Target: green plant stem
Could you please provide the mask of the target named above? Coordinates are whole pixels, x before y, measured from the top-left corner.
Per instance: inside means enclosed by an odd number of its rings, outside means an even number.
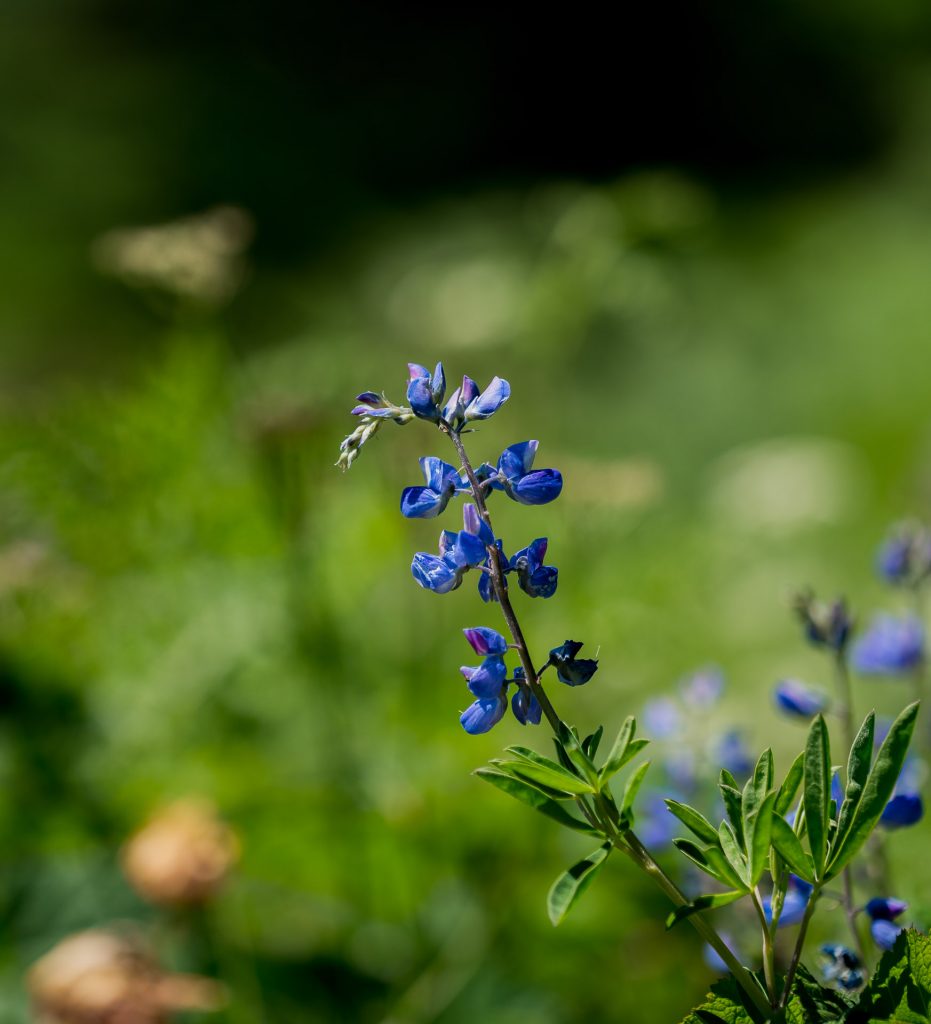
[[[775,961],[775,952],[772,933],[766,919],[758,886],[750,895],[761,926],[764,975],[771,1005],[775,1007],[778,1001],[777,995]]]
[[[655,860],[633,831],[627,830],[622,833],[617,830],[617,815],[611,801],[599,793],[595,799],[596,809],[602,813],[596,817],[581,797],[577,802],[585,816],[592,824],[604,831],[614,846],[628,856],[653,879],[677,908],[690,902]],[[508,595],[500,552],[495,545],[489,548],[489,565],[493,589],[518,652],[530,690],[540,703],[544,714],[557,738],[565,727],[542,687],[525,639]],[[773,1008],[756,979],[738,960],[714,928],[701,913],[690,915],[689,920],[698,933],[719,955],[756,1008],[769,1019]],[[462,467],[469,481],[473,499],[480,517],[493,532],[483,490],[475,474],[460,436],[444,420],[439,427],[449,436],[455,447]]]
[[[801,957],[809,924],[814,912],[821,890],[817,885],[812,892],[802,920],[795,947],[785,980],[785,985],[779,1007],[783,1009],[787,1006],[790,996],[792,987]]]

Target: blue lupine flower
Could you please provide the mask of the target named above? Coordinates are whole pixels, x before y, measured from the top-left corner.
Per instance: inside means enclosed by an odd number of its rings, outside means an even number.
[[[914,585],[923,581],[931,572],[931,532],[920,523],[911,522],[898,525],[890,536],[883,543],[877,552],[876,566],[879,573],[887,582],[898,585]]]
[[[848,991],[852,991],[861,987],[865,980],[858,957],[853,951],[846,947],[838,944],[828,944],[821,947],[821,951],[823,959],[822,968],[822,974],[825,980],[835,982],[842,988]]]
[[[919,792],[900,792],[893,796],[887,804],[880,818],[879,824],[887,829],[893,829],[915,825],[923,816],[923,801]]]
[[[696,710],[707,710],[715,705],[723,692],[724,686],[724,678],[721,670],[713,666],[708,666],[694,672],[680,683],[680,691],[683,701],[690,707]]]
[[[487,557],[486,546],[495,542],[490,529],[479,516],[473,504],[466,504],[463,511],[464,529],[456,533],[444,530],[440,535],[439,556],[424,552],[416,552],[411,567],[413,576],[420,586],[439,594],[444,594],[456,589],[461,583],[467,569],[479,566]]]
[[[554,469],[531,470],[539,443],[536,439],[509,446],[500,456],[496,469],[485,464],[481,467],[483,479],[489,479],[493,489],[505,491],[514,501],[529,505],[543,505],[553,500],[560,494],[563,482],[560,472]]]
[[[481,566],[483,570],[479,577],[478,584],[479,595],[485,603],[497,601],[492,583],[492,579],[489,566],[489,559],[487,555]],[[509,564],[502,542],[499,538],[496,542],[496,546],[500,554],[500,562],[504,576],[510,571]],[[503,585],[507,585],[505,580]]]
[[[681,725],[681,715],[678,707],[673,699],[666,697],[660,697],[646,703],[643,708],[643,719],[648,732],[656,739],[668,738],[679,732]]]
[[[464,405],[463,420],[467,423],[478,420],[484,420],[490,417],[510,396],[510,386],[507,381],[495,376],[484,391],[473,397]],[[469,379],[464,377],[463,384],[463,397],[466,393],[466,383]],[[468,381],[471,386],[469,392],[476,390],[474,382]]]
[[[422,457],[419,462],[427,486],[416,486],[405,488],[402,492],[400,506],[402,514],[409,518],[435,518],[445,509],[455,493],[469,492],[468,482],[464,481],[455,467],[436,457]]]
[[[898,899],[877,897],[868,901],[864,909],[872,920],[893,920],[907,910],[908,904],[904,901]]]
[[[920,664],[924,656],[924,631],[921,622],[914,616],[899,618],[886,614],[880,614],[874,618],[868,630],[859,638],[852,651],[852,664],[860,673],[894,675],[909,672]]]
[[[464,417],[465,409],[479,395],[479,390],[475,381],[464,375],[461,386],[456,389],[448,400],[442,411],[442,417],[450,426],[453,430],[460,431],[464,425],[465,421]]]
[[[357,401],[362,403],[351,410],[351,415],[366,416],[378,418],[394,418],[400,410],[388,402],[384,397],[370,391],[357,395]]]
[[[549,544],[547,538],[536,538],[531,544],[517,552],[510,560],[508,570],[516,573],[519,585],[529,596],[547,598],[553,595],[557,587],[558,579],[558,571],[556,567],[542,564]]]
[[[494,655],[503,655],[508,650],[508,644],[506,638],[495,630],[488,627],[472,627],[463,630],[465,637],[476,653],[483,656]]]
[[[432,377],[427,369],[419,364],[408,364],[410,378],[407,393],[407,398],[414,413],[418,417],[437,423],[440,418],[439,402],[442,402],[446,387],[445,375],[442,363],[438,363]]]
[[[717,744],[716,755],[719,764],[730,772],[737,778],[748,775],[753,768],[754,762],[741,733],[737,730],[730,730],[721,737]]]
[[[790,874],[787,888],[777,927],[785,927],[800,923],[805,913],[812,890],[812,886],[797,876]],[[772,895],[763,898],[763,908],[767,923],[772,923]]]
[[[877,554],[877,569],[880,575],[890,583],[900,583],[907,579],[910,573],[910,544],[908,538],[899,535],[890,538],[882,544]]]
[[[891,920],[881,919],[871,921],[870,928],[871,936],[878,947],[883,950],[888,950],[892,949],[900,932],[902,931],[902,926],[898,925]]]
[[[849,640],[853,626],[853,622],[843,598],[837,600],[828,605],[815,601],[811,593],[802,593],[795,598],[795,609],[802,622],[807,639],[814,645],[826,647],[836,652],[840,652],[844,650]]]
[[[488,732],[501,720],[507,710],[507,699],[503,692],[497,697],[479,699],[469,706],[460,716],[460,722],[465,731],[472,735],[476,735]]]
[[[822,712],[827,708],[828,702],[824,695],[811,689],[804,684],[796,680],[784,680],[776,685],[774,692],[775,702],[779,708],[789,714],[808,719],[812,718],[817,714]]]
[[[582,642],[567,640],[563,645],[550,651],[550,656],[547,664],[556,667],[557,676],[560,681],[571,686],[583,685],[589,681],[597,670],[598,664],[597,660],[589,659],[576,659],[576,655],[583,646]]]
[[[542,707],[537,699],[527,687],[520,686],[513,695],[511,705],[515,717],[522,725],[533,724],[540,724],[542,717]]]
[[[462,667],[460,671],[466,679],[471,692],[480,699],[490,698],[499,696],[504,688],[507,672],[503,657],[508,648],[507,640],[498,632],[487,627],[475,627],[463,630],[466,638],[477,654],[485,656],[482,665],[478,667]]]

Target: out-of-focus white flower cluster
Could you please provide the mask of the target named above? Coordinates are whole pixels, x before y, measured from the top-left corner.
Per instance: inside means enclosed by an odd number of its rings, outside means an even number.
[[[246,269],[244,254],[253,237],[254,223],[248,212],[236,206],[218,206],[199,214],[158,225],[116,228],[99,237],[92,245],[92,256],[95,266],[102,272],[117,277],[132,287],[157,289],[198,304],[213,307],[221,306],[230,301],[242,283]]]

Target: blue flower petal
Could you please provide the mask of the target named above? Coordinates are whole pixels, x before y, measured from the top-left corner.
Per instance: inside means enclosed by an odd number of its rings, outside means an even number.
[[[431,390],[429,377],[422,377],[411,380],[407,392],[407,399],[415,415],[420,418],[435,421],[439,418],[439,412]]]
[[[501,720],[507,708],[507,700],[503,693],[496,698],[478,699],[460,715],[460,722],[464,730],[471,735],[487,733]]]
[[[503,659],[499,656],[489,656],[479,668],[463,667],[459,670],[467,680],[469,688],[473,695],[481,699],[496,697],[501,693],[507,674],[507,670]]]
[[[917,823],[923,816],[923,802],[919,793],[900,793],[893,796],[887,804],[882,813],[879,824],[888,829],[908,827]]]
[[[525,475],[511,485],[507,490],[510,497],[519,502],[526,505],[540,505],[548,503],[556,499],[561,492],[563,484],[562,475],[557,469],[542,469]]]
[[[892,920],[900,915],[908,908],[908,904],[901,900],[893,898],[881,898],[877,897],[868,901],[864,909],[872,920]]]
[[[795,680],[784,680],[777,684],[774,691],[775,702],[780,709],[789,714],[808,719],[825,710],[828,702],[824,696]]]
[[[512,697],[511,705],[513,713],[518,722],[523,725],[531,724],[536,725],[540,724],[542,717],[542,707],[536,697],[525,687],[519,687]]]
[[[510,480],[515,481],[530,472],[539,443],[537,440],[531,440],[508,446],[498,459],[498,470]]]
[[[442,362],[438,362],[431,380],[431,392],[434,403],[438,406],[442,401],[446,388],[446,383],[445,374]]]
[[[870,926],[870,930],[873,940],[880,949],[887,950],[891,950],[895,944],[897,938],[902,929],[902,927],[889,920],[881,919],[873,921]]]
[[[414,555],[411,567],[412,574],[419,585],[424,588],[439,594],[445,594],[456,588],[461,581],[461,577],[456,571],[455,567],[450,565],[445,557],[440,557],[424,552],[419,552]]]
[[[883,614],[875,617],[868,629],[855,644],[852,653],[852,664],[860,673],[895,675],[909,672],[921,662],[924,656],[924,631],[921,622],[913,616],[901,618]]]
[[[451,493],[440,494],[428,487],[407,487],[402,492],[400,506],[402,514],[408,518],[435,518],[444,510],[448,503]]]
[[[481,420],[489,418],[510,396],[510,386],[508,382],[495,376],[486,389],[466,407],[464,417],[466,421]]]
[[[430,377],[430,372],[426,367],[420,364],[412,363],[408,363],[409,379],[412,381],[417,379],[428,378]]]

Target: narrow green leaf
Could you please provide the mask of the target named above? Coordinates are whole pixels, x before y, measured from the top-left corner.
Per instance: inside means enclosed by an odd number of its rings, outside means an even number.
[[[891,796],[903,764],[914,729],[918,703],[912,703],[900,714],[893,724],[878,752],[866,780],[858,806],[846,835],[839,838],[831,864],[829,877],[835,877],[859,850],[875,827]]]
[[[754,847],[756,831],[761,824],[764,829],[768,849],[770,822],[760,822],[760,812],[772,783],[773,771],[773,760],[772,751],[767,749],[760,757],[752,775],[745,785],[741,799],[741,819],[743,835],[742,845],[750,863],[751,879],[754,866]],[[750,884],[756,884],[754,879]]]
[[[805,752],[803,801],[806,814],[810,848],[816,872],[816,877],[822,877],[826,857],[829,822],[830,788],[831,781],[830,768],[830,749],[828,733],[824,718],[819,714],[813,721],[810,728]]]
[[[612,850],[611,843],[606,842],[589,856],[578,862],[557,878],[550,890],[547,899],[547,908],[550,919],[554,926],[558,925],[585,890],[590,885],[598,871]]]
[[[600,725],[593,733],[586,737],[582,744],[582,748],[585,753],[590,759],[594,759],[597,753],[598,748],[604,732],[604,727]]]
[[[743,891],[734,890],[726,892],[698,896],[689,903],[675,909],[667,918],[665,923],[667,931],[695,913],[705,910],[716,909],[730,904],[747,894]]]
[[[774,809],[776,814],[783,816],[787,814],[794,802],[803,778],[805,753],[801,752],[796,758],[789,770],[778,792],[776,803]]]
[[[719,784],[727,785],[739,792],[740,791],[740,787],[734,775],[727,768],[722,768],[720,771]]]
[[[875,712],[871,711],[863,723],[851,747],[847,767],[845,796],[839,811],[837,829],[833,843],[834,850],[839,849],[853,822],[870,770],[874,744]]]
[[[771,843],[792,872],[809,883],[814,882],[814,867],[811,857],[804,851],[798,838],[786,820],[780,815],[774,813],[772,817],[771,834]]]
[[[483,767],[475,770],[473,774],[495,786],[502,791],[556,821],[563,826],[588,835],[598,836],[601,835],[586,822],[572,815],[557,802],[530,783],[500,771],[492,767]]]
[[[633,805],[646,774],[650,767],[650,761],[641,764],[631,775],[626,784],[623,794],[621,808],[621,815],[627,819],[632,825],[633,821]]]
[[[742,846],[744,841],[742,822],[742,799],[740,791],[722,781],[719,786],[728,820],[733,828],[739,844]]]
[[[622,725],[615,740],[614,744],[600,772],[600,779],[602,784],[618,772],[624,766],[627,749],[634,737],[636,729],[636,719],[629,715]]]
[[[748,863],[738,842],[734,830],[728,822],[722,822],[718,832],[720,848],[727,862],[736,874],[742,887],[749,887],[749,874]]]
[[[749,864],[749,884],[754,887],[759,881],[767,865],[769,850],[770,850],[773,818],[772,812],[777,795],[773,790],[764,799],[759,809],[745,824],[747,853]]]
[[[575,776],[558,766],[552,768],[529,761],[520,760],[498,763],[496,767],[532,781],[539,782],[548,787],[566,794],[577,795],[591,794],[595,791],[587,782]]]
[[[568,727],[561,723],[558,736],[556,740],[557,753],[564,753],[568,762],[560,755],[560,760],[572,772],[585,780],[596,789],[599,787],[599,774],[593,763],[584,751],[576,727]]]
[[[564,800],[573,799],[573,795],[565,791],[551,787],[537,780],[529,780],[515,771],[515,766],[520,766],[526,764],[526,762],[497,759],[490,759],[489,766],[494,770],[500,773],[508,775],[524,783],[531,785],[545,795],[555,800]]]
[[[667,797],[664,802],[671,813],[675,816],[701,840],[706,843],[716,845],[718,841],[717,829],[699,812],[695,808]]]
[[[745,891],[745,885],[725,858],[719,847],[715,846],[702,847],[688,839],[678,838],[673,840],[673,845],[703,871],[711,877],[732,889],[740,889]]]

